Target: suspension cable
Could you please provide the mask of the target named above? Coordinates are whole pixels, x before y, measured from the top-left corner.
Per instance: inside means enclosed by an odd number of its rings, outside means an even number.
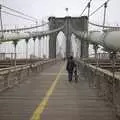
[[[88,6],[86,6],[82,12],[80,16],[81,17],[83,13],[84,13]]]
[[[60,27],[52,30],[46,31],[38,31],[29,33],[29,37],[27,38],[34,37],[35,37],[47,35],[58,32],[63,29],[65,25],[63,25]],[[5,42],[14,41],[15,39],[14,38],[8,39],[3,37],[1,40],[1,42]],[[24,37],[22,37],[17,38],[21,40],[22,40],[22,38],[24,39]]]
[[[13,16],[18,17],[22,19],[28,20],[34,22],[36,22],[34,20],[27,18],[26,18],[22,16],[16,15],[6,11],[2,11],[2,13],[8,14]]]
[[[81,18],[82,15],[89,6],[92,1],[93,0],[90,0],[85,7],[82,12],[80,16]]]
[[[90,24],[94,26],[100,27],[104,28],[102,27],[107,28],[116,28],[120,29],[120,27],[112,26],[105,26],[93,23],[89,21],[89,25]]]
[[[3,5],[1,5],[2,7],[12,11],[22,15],[30,18],[35,20],[36,22],[37,19],[24,13],[14,9],[8,7]]]
[[[120,29],[120,27],[112,26],[105,26],[105,22],[106,10],[108,2],[110,2],[110,0],[108,0],[105,2],[93,12],[89,15],[91,16],[95,14],[95,13],[103,7],[104,7],[104,14],[103,25],[96,24],[91,22],[88,23],[92,25],[94,26],[101,27],[102,27],[104,31],[104,28],[115,29]]]
[[[31,27],[27,27],[14,29],[5,29],[0,31],[1,32],[5,32],[8,31],[6,32],[13,31],[17,31],[28,30],[36,28],[42,27],[48,24],[50,22],[46,22],[46,23],[39,25]]]
[[[49,34],[57,32],[61,30],[65,27],[65,24],[60,27],[55,29],[54,29],[50,31],[48,31],[48,34],[51,33]]]

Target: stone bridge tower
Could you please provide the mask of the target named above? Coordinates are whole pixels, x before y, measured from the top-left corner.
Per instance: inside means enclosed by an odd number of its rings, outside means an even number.
[[[71,55],[72,52],[71,47],[71,38],[72,32],[71,27],[77,31],[83,31],[87,32],[88,30],[88,18],[86,16],[78,17],[73,17],[67,16],[63,18],[49,17],[49,30],[57,29],[58,28],[62,26],[62,25],[66,25],[65,26],[63,30],[60,30],[65,34],[66,38],[66,56],[67,58],[70,54]],[[49,46],[49,57],[51,58],[55,58],[56,56],[56,40],[58,32],[54,33],[50,35]],[[84,41],[80,38],[79,38],[81,42],[80,49],[81,49],[80,54],[81,52],[80,56],[83,57],[87,57],[88,55],[88,45],[86,41]]]

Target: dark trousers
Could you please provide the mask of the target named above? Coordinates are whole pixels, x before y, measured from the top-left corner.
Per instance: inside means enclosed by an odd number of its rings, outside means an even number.
[[[68,72],[68,80],[71,81],[72,81],[73,72]]]
[[[79,81],[78,80],[78,78],[77,71],[74,72],[75,78],[75,82]]]

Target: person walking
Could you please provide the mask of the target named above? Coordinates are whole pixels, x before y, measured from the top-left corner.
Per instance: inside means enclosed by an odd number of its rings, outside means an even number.
[[[73,59],[73,56],[70,56],[68,59],[66,67],[66,69],[68,73],[68,79],[70,83],[72,80],[73,72],[74,68],[76,65]]]

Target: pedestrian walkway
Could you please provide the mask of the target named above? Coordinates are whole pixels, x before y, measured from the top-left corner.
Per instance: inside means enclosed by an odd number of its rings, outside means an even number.
[[[33,74],[30,78],[25,78],[24,82],[21,84],[16,86],[16,87],[0,93],[0,120],[113,120],[112,115],[112,111],[110,107],[99,97],[98,98],[95,89],[93,89],[89,88],[88,83],[81,74],[80,78],[82,78],[77,83],[73,81],[70,84],[67,79],[67,74],[65,70],[65,64],[63,63],[59,63],[54,66],[52,66],[48,68],[40,73]]]

